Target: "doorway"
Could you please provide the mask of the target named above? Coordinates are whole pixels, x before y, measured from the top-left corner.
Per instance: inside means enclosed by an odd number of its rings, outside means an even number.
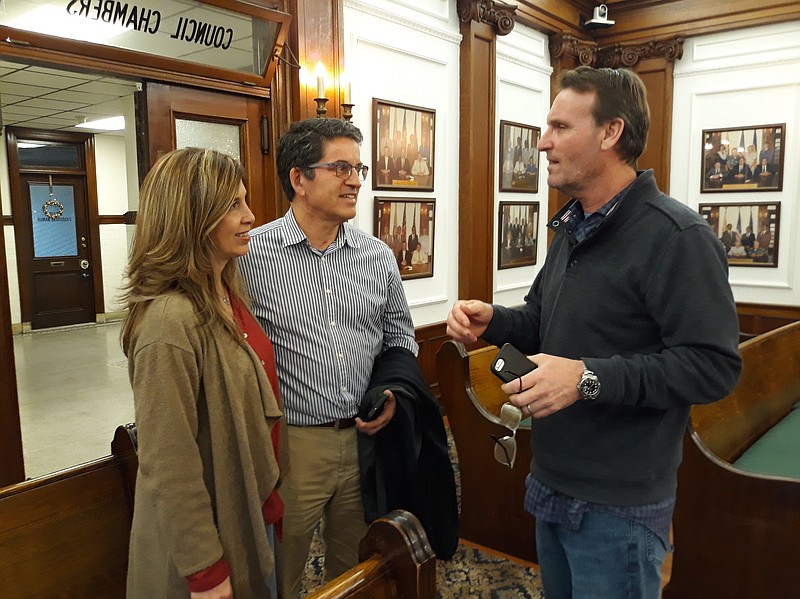
[[[64,132],[60,133],[10,127],[7,132],[7,141],[12,204],[22,322],[30,323],[31,330],[95,322],[97,305],[103,306],[101,269],[95,272],[93,251],[98,233],[90,229],[89,179],[94,183],[94,176],[87,172],[87,153],[92,151],[89,135]]]
[[[7,168],[0,178],[5,242],[12,331],[19,333],[21,322],[31,324],[28,339],[12,339],[10,330],[3,331],[12,345],[17,368],[0,370],[0,385],[14,381],[19,394],[0,396],[0,415],[15,412],[0,419],[0,439],[15,439],[6,426],[21,431],[22,447],[11,447],[0,459],[23,460],[25,474],[36,476],[108,454],[114,426],[132,420],[132,396],[115,328],[124,312],[117,302],[138,206],[139,179],[160,155],[180,145],[213,145],[219,128],[233,133],[229,142],[244,166],[246,181],[261,223],[276,216],[276,206],[265,200],[276,186],[273,164],[266,152],[275,133],[262,128],[271,109],[268,99],[150,82],[123,81],[106,76],[14,63],[15,74],[3,76],[3,68],[12,64],[0,60],[0,97],[9,143],[0,145],[7,152],[10,166],[15,152],[19,155],[16,177]],[[89,117],[119,110],[125,115],[125,130],[113,133],[97,131],[85,135],[70,130],[91,110]],[[40,250],[35,224],[51,225],[59,221],[68,227],[65,246]],[[31,299],[41,291],[41,302],[26,312],[23,285],[27,277]],[[72,109],[59,115],[40,115],[46,102]],[[73,319],[73,323],[98,321],[93,331],[62,326]],[[51,380],[37,374],[44,365],[65,378]],[[29,163],[28,151],[55,152],[58,158],[37,156]],[[0,463],[0,472],[19,480],[18,470]],[[19,148],[23,141],[48,146],[46,150]],[[26,253],[20,249],[20,237],[30,237]],[[79,365],[69,372],[66,359],[77,359]],[[29,266],[23,266],[27,253],[31,255]],[[28,79],[26,71],[34,71],[36,76]],[[211,136],[203,133],[211,125]],[[14,85],[4,83],[11,76]]]

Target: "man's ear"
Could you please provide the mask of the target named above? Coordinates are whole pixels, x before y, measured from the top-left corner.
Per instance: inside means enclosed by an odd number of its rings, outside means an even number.
[[[624,121],[620,118],[614,118],[605,125],[603,138],[601,144],[602,149],[611,149],[618,143],[624,129]]]
[[[299,167],[293,167],[290,171],[289,175],[290,181],[295,192],[295,196],[305,195],[304,183],[307,180],[304,175],[302,171]]]

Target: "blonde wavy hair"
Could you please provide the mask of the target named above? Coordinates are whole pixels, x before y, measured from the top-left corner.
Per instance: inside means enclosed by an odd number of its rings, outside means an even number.
[[[216,291],[212,263],[215,248],[211,234],[227,212],[238,193],[243,171],[239,163],[229,155],[210,149],[184,148],[170,152],[158,160],[142,183],[135,231],[121,299],[128,311],[121,330],[122,347],[126,355],[137,323],[151,301],[161,295],[176,293],[187,296],[193,303],[202,325],[220,323],[238,340],[240,336],[237,326]],[[222,281],[232,295],[249,304],[247,292],[235,260],[229,260],[222,272]]]

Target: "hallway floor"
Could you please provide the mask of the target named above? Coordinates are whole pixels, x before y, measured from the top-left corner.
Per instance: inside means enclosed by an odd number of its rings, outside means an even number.
[[[128,380],[127,361],[119,345],[120,322],[36,331],[13,336],[26,478],[33,478],[110,454],[110,445],[116,426],[134,421],[132,394]]]

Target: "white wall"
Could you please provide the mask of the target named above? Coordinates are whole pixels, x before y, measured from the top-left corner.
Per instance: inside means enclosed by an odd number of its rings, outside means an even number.
[[[710,204],[773,202],[780,204],[780,224],[777,268],[731,266],[729,275],[736,301],[778,305],[800,305],[800,264],[798,242],[800,234],[800,179],[797,174],[800,161],[800,22],[797,21],[687,39],[684,49],[684,56],[675,66],[670,194],[697,210],[699,203]],[[700,193],[703,140],[701,131],[709,129],[739,129],[746,126],[779,124],[785,123],[783,182],[783,191],[714,193]]]
[[[521,304],[536,274],[543,264],[547,248],[548,190],[546,179],[546,157],[540,153],[538,193],[534,194],[499,191],[500,168],[495,168],[495,228],[493,245],[495,271],[493,303],[510,306]],[[500,147],[500,121],[503,120],[538,127],[542,135],[546,128],[546,116],[549,109],[551,69],[547,36],[518,23],[509,35],[497,38],[497,59],[495,155],[498,161],[503,153]],[[499,241],[498,234],[500,201],[525,202],[537,202],[539,207],[536,265],[497,270]]]
[[[405,290],[416,327],[443,321],[457,295],[458,200],[459,56],[460,37],[454,2],[447,0],[374,0],[368,1],[346,0],[344,9],[345,71],[352,85],[352,101],[355,105],[353,122],[365,135],[360,155],[365,163],[372,163],[372,99],[376,98],[435,110],[434,192],[372,190],[370,176],[361,188],[357,215],[352,224],[374,235],[374,197],[435,199],[434,248],[434,271],[432,277],[404,281]]]
[[[8,278],[9,299],[12,323],[20,323],[19,287],[16,256],[14,227],[10,225],[3,228]],[[8,163],[6,137],[4,132],[0,137],[0,197],[2,201],[2,214],[6,216],[12,215],[11,202],[10,182],[8,174]]]
[[[127,144],[125,136],[109,135],[95,135],[96,168],[98,201],[98,214],[103,215],[121,215],[129,210],[129,188],[128,175]],[[123,271],[127,263],[127,251],[128,243],[126,225],[120,224],[100,225],[100,246],[103,280],[104,312],[115,312],[120,310],[117,299],[119,295]]]

